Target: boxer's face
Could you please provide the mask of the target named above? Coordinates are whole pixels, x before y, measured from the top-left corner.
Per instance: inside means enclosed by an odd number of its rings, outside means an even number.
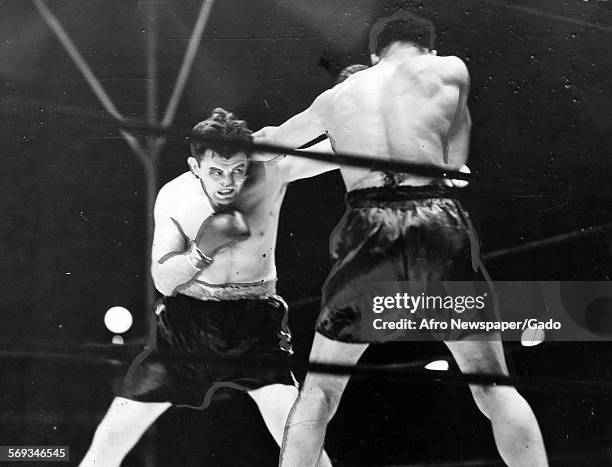
[[[234,154],[229,158],[222,157],[209,148],[200,159],[199,164],[191,157],[189,163],[192,172],[199,177],[204,190],[213,203],[222,206],[230,205],[236,199],[240,192],[246,179],[248,166],[248,156],[243,152],[238,152]]]

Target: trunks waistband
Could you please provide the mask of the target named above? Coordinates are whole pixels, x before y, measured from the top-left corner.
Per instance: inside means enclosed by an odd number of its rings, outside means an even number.
[[[427,185],[419,186],[405,185],[384,187],[374,187],[354,190],[347,193],[346,198],[346,202],[349,206],[353,207],[364,202],[391,202],[415,200],[438,198],[453,199],[457,199],[457,189],[445,186],[441,183],[434,183]]]
[[[203,281],[196,280],[190,288],[180,292],[189,297],[201,300],[212,300],[217,301],[232,300],[255,299],[265,299],[276,296],[276,281],[274,280],[249,283],[209,284]]]

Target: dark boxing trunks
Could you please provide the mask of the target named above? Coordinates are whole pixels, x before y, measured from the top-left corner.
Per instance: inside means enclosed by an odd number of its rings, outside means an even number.
[[[373,289],[383,282],[397,290],[397,282],[408,283],[417,296],[419,285],[441,281],[473,281],[481,284],[490,281],[480,259],[478,238],[467,214],[453,195],[453,190],[440,185],[404,186],[370,188],[352,191],[347,194],[347,211],[330,237],[330,249],[334,265],[322,289],[322,309],[316,325],[317,332],[335,341],[359,343],[391,340],[364,331],[365,318],[372,314],[372,296],[380,294],[380,289]],[[462,319],[484,319],[474,313],[463,313]],[[437,339],[445,339],[450,337],[433,335]],[[452,340],[466,336],[451,336]]]
[[[179,295],[174,297],[165,298],[165,306],[158,309],[149,345],[133,362],[126,376],[123,389],[119,395],[126,398],[146,402],[170,402],[176,405],[202,409],[209,405],[214,392],[220,388],[229,388],[246,391],[273,384],[295,385],[294,380],[289,368],[289,358],[291,354],[290,332],[287,325],[288,311],[285,301],[275,295],[253,299],[225,300],[220,301],[210,300],[205,301]]]

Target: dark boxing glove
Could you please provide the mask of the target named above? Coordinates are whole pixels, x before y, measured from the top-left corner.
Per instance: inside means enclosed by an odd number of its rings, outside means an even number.
[[[250,229],[243,214],[238,211],[232,209],[228,209],[214,214],[205,219],[201,225],[192,244],[192,254],[198,261],[198,267],[202,267],[206,264],[210,264],[213,260],[214,255],[222,249],[230,246],[238,242],[244,241],[250,237]]]

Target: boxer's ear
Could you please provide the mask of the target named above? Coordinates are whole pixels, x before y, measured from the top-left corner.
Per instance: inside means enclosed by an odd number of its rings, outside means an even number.
[[[200,170],[199,165],[195,157],[188,157],[187,162],[188,165],[190,170],[196,177],[196,178],[200,178]]]

